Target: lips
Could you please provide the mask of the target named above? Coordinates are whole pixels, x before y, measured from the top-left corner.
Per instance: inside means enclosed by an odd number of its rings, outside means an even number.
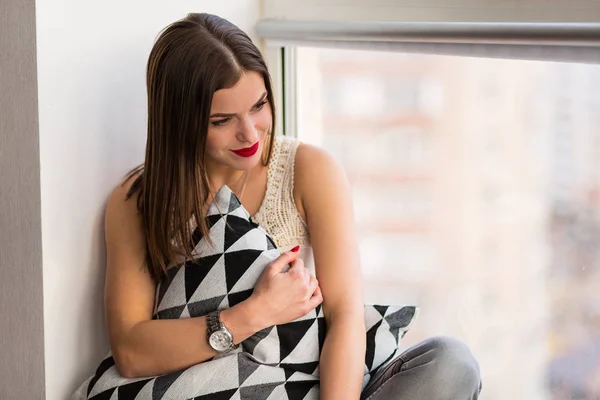
[[[250,157],[254,155],[258,150],[259,146],[259,142],[256,142],[255,144],[250,147],[242,149],[236,150],[231,150],[233,153],[239,156],[244,157]]]

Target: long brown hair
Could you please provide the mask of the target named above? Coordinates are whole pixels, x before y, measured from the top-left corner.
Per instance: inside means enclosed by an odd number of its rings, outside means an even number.
[[[211,105],[215,91],[235,86],[243,72],[258,72],[263,78],[271,110],[273,124],[270,131],[270,139],[262,162],[267,165],[270,158],[274,139],[275,112],[270,75],[260,52],[245,33],[229,21],[213,15],[195,13],[166,27],[158,37],[149,56],[147,72],[148,118],[146,153],[144,164],[131,172],[130,177],[139,174],[128,193],[128,198],[139,192],[138,207],[142,218],[147,245],[146,266],[153,279],[158,282],[165,276],[169,263],[182,257],[189,259],[193,250],[191,223],[199,228],[204,237],[208,231],[203,209],[209,195],[209,184],[205,166],[205,148]]]

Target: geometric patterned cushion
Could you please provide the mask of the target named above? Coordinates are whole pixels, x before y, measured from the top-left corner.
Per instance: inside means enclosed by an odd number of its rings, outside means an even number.
[[[308,314],[292,322],[267,328],[246,339],[237,350],[174,373],[153,377],[129,379],[121,377],[110,354],[99,366],[94,376],[88,380],[86,394],[81,398],[114,400],[219,399],[259,400],[276,399],[319,399],[319,358],[325,337],[326,326],[321,305]],[[157,286],[154,319],[173,319],[203,316],[212,311],[232,307],[248,298],[265,267],[279,256],[280,252],[266,232],[251,220],[250,216],[230,189],[226,185],[219,190],[207,213],[209,236],[203,238],[198,228],[193,235],[194,244],[193,259],[169,268],[167,277]],[[417,314],[417,308],[412,306],[400,307],[374,305],[365,307],[365,320],[367,331],[367,349],[363,387],[367,384],[370,377],[397,355],[398,344]],[[189,340],[205,340],[201,337]]]
[[[396,358],[400,353],[399,345],[400,341],[408,331],[418,314],[419,308],[415,306],[366,305],[364,308],[365,313],[366,337],[365,377],[363,381],[363,389],[366,385],[372,376]]]

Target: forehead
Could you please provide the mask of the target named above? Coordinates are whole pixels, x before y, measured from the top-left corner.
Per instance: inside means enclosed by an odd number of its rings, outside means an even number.
[[[233,113],[247,110],[255,104],[266,90],[262,75],[256,72],[248,72],[242,74],[239,80],[233,87],[219,90],[214,93],[211,108],[211,113]]]

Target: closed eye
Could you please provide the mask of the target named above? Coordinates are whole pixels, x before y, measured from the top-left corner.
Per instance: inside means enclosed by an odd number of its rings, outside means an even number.
[[[265,104],[269,103],[267,102],[269,101],[265,100],[255,105],[254,108],[255,111],[259,111],[263,109]]]
[[[223,118],[225,119],[216,120],[211,122],[212,125],[216,127],[223,126],[230,122],[232,118]]]
[[[232,119],[236,117],[236,114],[230,114],[218,113],[210,116],[210,118],[221,117],[221,119],[211,121],[211,126],[216,127],[221,127],[227,125]],[[252,107],[251,111],[256,112],[261,111],[268,102],[267,96],[268,94],[266,91],[261,97],[261,99]]]

